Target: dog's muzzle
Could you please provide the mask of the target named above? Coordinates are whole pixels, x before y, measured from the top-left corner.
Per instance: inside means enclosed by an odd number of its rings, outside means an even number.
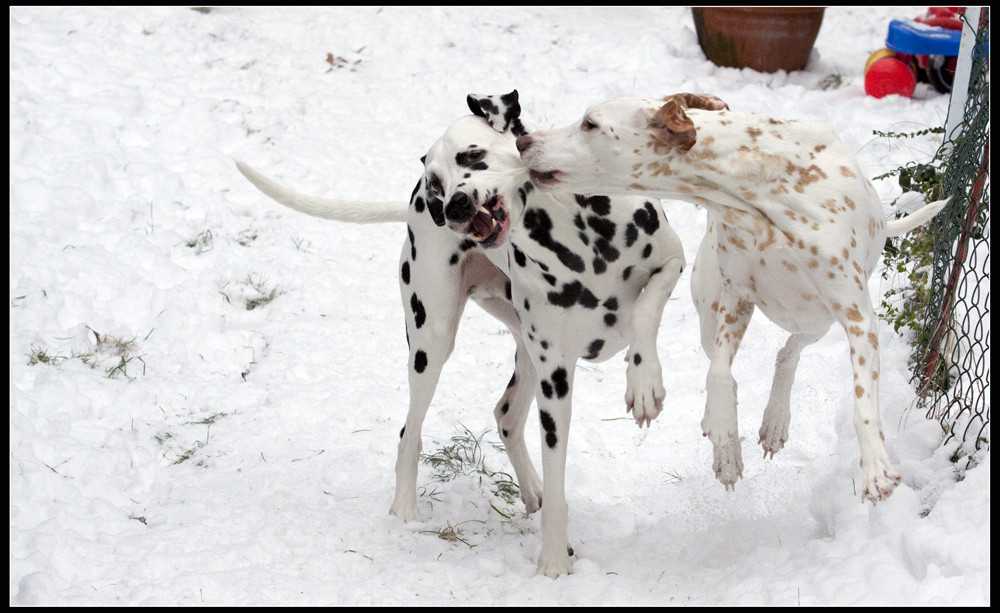
[[[462,192],[456,192],[445,206],[444,212],[451,228],[458,233],[465,233],[474,241],[485,247],[490,247],[499,244],[498,238],[509,228],[509,220],[502,196],[494,195],[478,205],[473,198]]]
[[[516,147],[524,164],[529,167],[529,177],[534,184],[543,189],[550,188],[559,182],[560,171],[556,170],[550,170],[544,171],[536,169],[538,153],[536,149],[532,149],[536,142],[531,135],[525,135],[517,138],[516,143]]]

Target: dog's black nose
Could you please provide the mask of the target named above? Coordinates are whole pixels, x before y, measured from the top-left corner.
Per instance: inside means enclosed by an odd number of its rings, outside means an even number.
[[[475,208],[468,195],[462,192],[456,192],[450,199],[445,207],[445,214],[448,220],[453,222],[460,223],[471,219],[475,213]]]
[[[516,147],[519,152],[523,152],[530,147],[533,142],[529,134],[516,138]]]

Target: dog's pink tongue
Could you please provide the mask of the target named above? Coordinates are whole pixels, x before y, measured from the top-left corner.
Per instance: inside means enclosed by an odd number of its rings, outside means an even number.
[[[471,223],[471,233],[481,238],[488,236],[493,232],[493,225],[490,217],[480,214],[474,217]]]

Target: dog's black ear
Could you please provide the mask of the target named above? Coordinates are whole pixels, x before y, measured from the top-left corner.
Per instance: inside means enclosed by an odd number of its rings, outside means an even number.
[[[520,136],[526,133],[523,126],[519,120],[521,109],[517,89],[505,95],[488,95],[468,94],[467,103],[473,114],[486,120],[489,125],[498,132],[503,133],[510,131],[515,136]]]
[[[521,109],[519,102],[519,96],[516,89],[511,92],[500,97],[501,107],[503,110],[504,117],[508,124],[515,119],[520,117]]]
[[[467,105],[473,114],[489,121],[491,116],[499,115],[499,109],[493,101],[492,96],[488,96],[475,94],[469,94],[467,97]]]

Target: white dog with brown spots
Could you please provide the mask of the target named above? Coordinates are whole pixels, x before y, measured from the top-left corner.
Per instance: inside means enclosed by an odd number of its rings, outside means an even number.
[[[702,344],[710,359],[703,432],[714,443],[714,472],[728,490],[742,474],[741,446],[737,426],[737,393],[730,367],[755,306],[792,335],[777,356],[775,376],[759,433],[765,456],[779,451],[788,438],[790,391],[801,349],[822,337],[835,320],[847,331],[854,377],[854,423],[859,440],[864,482],[862,497],[875,503],[891,494],[900,479],[889,458],[881,428],[878,404],[879,363],[877,321],[867,284],[887,237],[908,232],[931,219],[947,202],[937,201],[904,218],[887,223],[877,193],[834,132],[824,124],[801,121],[781,121],[762,115],[730,111],[723,101],[711,95],[679,94],[662,99],[617,99],[589,108],[581,121],[560,129],[535,132],[516,141],[538,187],[586,193],[618,194],[633,193],[700,204],[708,209],[708,232],[698,252],[692,275],[692,291],[700,317]]]

